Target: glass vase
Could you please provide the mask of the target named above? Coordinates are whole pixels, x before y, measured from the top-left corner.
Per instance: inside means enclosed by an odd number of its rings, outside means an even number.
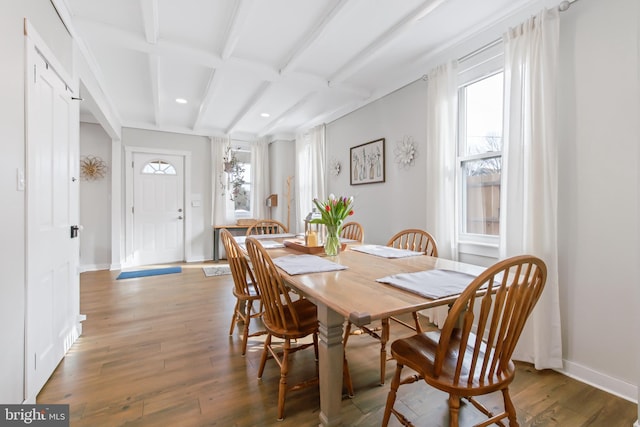
[[[327,256],[333,256],[338,255],[341,246],[339,234],[340,234],[340,226],[326,226],[326,237],[324,245],[324,249]]]

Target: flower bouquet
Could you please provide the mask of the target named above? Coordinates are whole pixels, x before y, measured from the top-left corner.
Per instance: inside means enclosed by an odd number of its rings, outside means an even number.
[[[321,214],[321,218],[312,219],[310,223],[322,224],[325,226],[327,233],[324,246],[326,254],[330,256],[338,255],[340,248],[340,232],[345,219],[354,213],[352,208],[353,202],[353,197],[342,197],[336,198],[334,194],[330,194],[328,200],[322,202],[314,197],[313,204],[317,207]]]

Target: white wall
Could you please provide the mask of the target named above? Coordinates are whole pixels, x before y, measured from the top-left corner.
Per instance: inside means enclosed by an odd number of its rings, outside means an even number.
[[[271,207],[271,218],[279,221],[291,228],[297,224],[295,204],[295,141],[287,141],[279,140],[272,142],[269,146],[270,168],[270,182],[271,194],[278,194],[278,207]],[[290,211],[288,217],[287,200],[287,177],[292,177],[291,182],[291,192]],[[289,218],[289,224],[286,222]]]
[[[360,222],[365,230],[366,240],[370,243],[386,244],[389,238],[399,230],[406,228],[425,228],[426,192],[425,186],[426,174],[426,128],[425,124],[426,110],[426,82],[419,80],[326,126],[327,160],[336,159],[341,163],[341,172],[337,177],[329,174],[327,178],[328,193],[354,197],[354,216],[349,219]],[[385,138],[385,182],[350,186],[350,148],[379,138]],[[415,166],[405,169],[396,163],[394,153],[397,142],[410,135],[415,141],[417,146],[417,157]]]
[[[561,308],[565,373],[632,400],[638,400],[639,346],[634,330],[639,320],[637,312],[640,247],[638,224],[638,172],[640,153],[638,60],[639,6],[637,0],[581,0],[561,14],[560,113],[560,176],[559,231]],[[425,82],[419,81],[327,125],[327,159],[334,157],[341,161],[343,170],[337,178],[328,177],[329,192],[356,196],[355,219],[363,224],[369,242],[384,243],[393,232],[404,227],[425,227],[425,96]],[[386,137],[386,183],[349,186],[349,147],[382,137]],[[399,169],[394,162],[393,151],[395,141],[407,133],[419,143],[417,165],[407,170]],[[456,47],[455,57],[463,53]]]
[[[639,3],[635,0],[580,0],[561,16],[561,80],[559,98],[561,135],[559,229],[561,311],[563,326],[565,369],[571,374],[637,399],[639,345],[632,332],[638,324],[638,282],[640,257],[638,231],[638,171],[640,132],[638,123],[640,118],[638,70]]]
[[[0,403],[21,403],[24,398],[24,365],[25,266],[25,192],[17,189],[17,170],[25,170],[25,124],[24,77],[25,73],[24,18],[28,19],[69,74],[72,74],[72,55],[71,40],[58,18],[49,1],[3,0],[0,15],[0,54],[2,58],[0,65],[0,134],[3,166],[0,170],[0,198],[2,205],[0,212],[0,239],[3,243],[0,255],[2,274],[0,281],[0,342],[2,346],[0,353]]]
[[[80,184],[80,223],[82,227],[80,234],[80,271],[88,271],[109,269],[111,262],[111,175],[112,171],[111,152],[112,141],[100,125],[87,123],[80,123],[80,154],[81,158],[85,156],[99,157],[107,164],[108,170],[104,178],[92,181],[81,179]]]
[[[187,261],[200,261],[212,258],[213,250],[213,230],[211,226],[211,164],[210,139],[206,137],[128,128],[122,128],[122,141],[123,147],[128,146],[154,148],[169,150],[186,151],[191,153],[191,166],[190,175],[191,183],[190,196],[191,200],[200,200],[200,206],[186,208],[186,214],[190,212],[191,234],[185,236],[186,244],[191,246],[191,255]]]

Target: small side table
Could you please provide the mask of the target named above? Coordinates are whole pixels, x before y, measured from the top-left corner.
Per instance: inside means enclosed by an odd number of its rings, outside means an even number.
[[[219,259],[220,237],[219,239],[221,229],[225,228],[229,230],[235,230],[242,231],[246,232],[252,225],[241,225],[233,224],[231,225],[219,225],[213,226],[214,233],[213,236],[213,261],[218,263]]]

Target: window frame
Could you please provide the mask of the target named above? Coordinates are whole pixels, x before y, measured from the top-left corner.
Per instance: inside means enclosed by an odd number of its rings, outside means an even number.
[[[465,162],[498,157],[502,158],[503,151],[495,151],[478,154],[461,154],[466,142],[466,124],[465,93],[464,88],[504,71],[504,47],[502,42],[497,42],[461,60],[458,65],[458,81],[457,85],[458,97],[457,121],[456,162],[456,233],[458,253],[486,257],[497,258],[500,240],[500,235],[492,235],[463,232],[466,216],[464,197],[466,196],[465,180],[463,175]]]

